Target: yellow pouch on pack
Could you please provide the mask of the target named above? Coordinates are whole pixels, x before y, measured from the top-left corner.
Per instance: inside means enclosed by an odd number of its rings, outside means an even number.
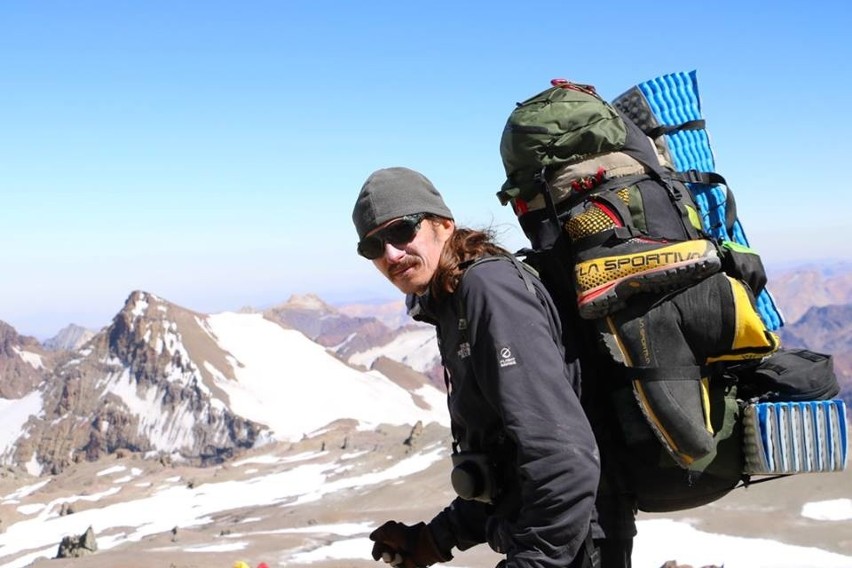
[[[733,338],[731,345],[727,350],[716,355],[707,357],[705,363],[709,364],[722,361],[736,361],[758,359],[768,356],[778,350],[780,346],[780,339],[775,333],[767,329],[756,309],[754,302],[750,293],[743,283],[730,277],[726,277],[731,289],[734,303],[734,311]]]

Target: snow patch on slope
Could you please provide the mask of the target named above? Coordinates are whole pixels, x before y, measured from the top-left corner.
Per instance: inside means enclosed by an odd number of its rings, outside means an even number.
[[[338,419],[349,418],[359,421],[362,428],[372,428],[381,423],[400,425],[421,421],[425,424],[432,422],[449,425],[442,394],[435,388],[441,402],[429,410],[415,405],[412,395],[380,374],[366,374],[353,369],[328,354],[325,348],[309,340],[299,332],[284,328],[258,314],[240,314],[227,312],[209,316],[207,320],[209,329],[221,348],[232,355],[236,381],[226,381],[217,376],[217,386],[227,393],[232,411],[269,427],[277,439],[294,441]]]

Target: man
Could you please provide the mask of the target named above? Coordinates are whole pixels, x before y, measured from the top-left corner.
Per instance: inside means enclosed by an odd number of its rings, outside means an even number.
[[[435,325],[446,375],[453,439],[453,487],[459,496],[429,522],[409,525],[390,520],[369,535],[374,542],[373,557],[404,568],[427,566],[452,559],[452,548],[463,550],[484,542],[506,556],[505,567],[576,568],[597,565],[590,532],[600,467],[596,442],[579,401],[579,370],[574,353],[566,354],[556,309],[540,281],[485,232],[456,227],[452,214],[431,182],[416,171],[400,167],[377,170],[365,181],[351,215],[359,237],[358,250],[407,297],[410,315]]]

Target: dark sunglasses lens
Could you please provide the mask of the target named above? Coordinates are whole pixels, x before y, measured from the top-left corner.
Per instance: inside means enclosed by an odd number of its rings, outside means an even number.
[[[393,224],[384,230],[383,239],[391,244],[395,245],[406,244],[414,239],[419,221],[405,219]]]
[[[358,245],[358,253],[365,258],[372,260],[379,258],[384,254],[385,243],[389,243],[393,245],[400,245],[409,243],[414,239],[420,224],[422,217],[416,217],[414,218],[405,218],[379,231],[373,235],[364,238]]]
[[[368,259],[373,260],[382,256],[384,252],[384,243],[380,237],[375,235],[364,238],[358,245],[358,253],[362,256]]]

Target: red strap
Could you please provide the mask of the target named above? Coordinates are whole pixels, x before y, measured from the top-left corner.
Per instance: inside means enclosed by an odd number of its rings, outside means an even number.
[[[598,97],[595,87],[590,85],[574,83],[562,78],[551,79],[550,83],[553,87],[557,87],[574,90]]]
[[[592,206],[596,207],[604,213],[608,217],[612,220],[616,227],[622,227],[624,226],[622,222],[619,218],[617,214],[609,207],[605,204],[598,202],[593,202]]]

